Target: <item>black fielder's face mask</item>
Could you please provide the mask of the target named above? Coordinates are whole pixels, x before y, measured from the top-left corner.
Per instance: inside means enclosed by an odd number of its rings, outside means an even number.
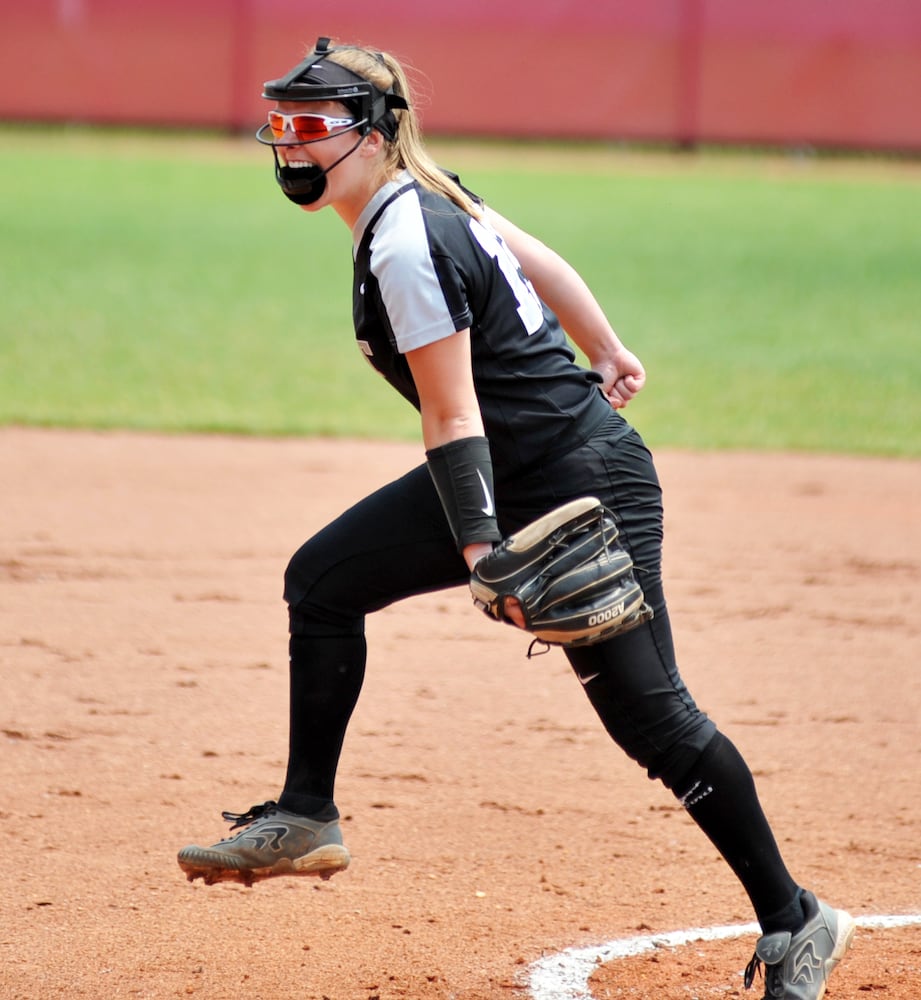
[[[377,129],[389,140],[396,138],[398,123],[392,110],[408,108],[406,101],[391,91],[383,92],[368,80],[327,58],[329,50],[329,38],[319,38],[313,53],[281,78],[264,83],[263,98],[280,102],[305,102],[305,112],[310,110],[309,102],[336,102],[344,106],[354,123],[335,134],[340,135],[354,129],[357,134],[357,142],[329,167],[309,166],[293,167],[283,162],[276,151],[279,145],[303,145],[327,140],[331,134],[315,139],[299,139],[295,136],[286,136],[279,141],[267,123],[257,131],[256,138],[262,143],[273,147],[276,179],[284,194],[297,205],[309,205],[321,198],[327,186],[327,174],[358,148],[365,136],[373,129]]]
[[[294,203],[302,206],[312,204],[322,196],[327,186],[327,174],[336,166],[355,151],[365,137],[360,135],[356,143],[332,164],[325,168],[315,165],[293,167],[283,162],[277,153],[277,147],[273,146],[276,179],[284,194]]]

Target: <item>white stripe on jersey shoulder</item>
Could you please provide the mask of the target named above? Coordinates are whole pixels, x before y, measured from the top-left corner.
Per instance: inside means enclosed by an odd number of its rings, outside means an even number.
[[[375,192],[360,214],[352,230],[353,244],[353,259],[357,252],[368,224],[378,210],[387,200],[393,194],[401,187],[413,180],[412,176],[408,170],[403,170],[395,179],[385,184]]]
[[[391,203],[377,222],[370,246],[370,269],[377,280],[399,352],[404,353],[453,335],[456,328],[435,269],[418,191],[411,189]]]

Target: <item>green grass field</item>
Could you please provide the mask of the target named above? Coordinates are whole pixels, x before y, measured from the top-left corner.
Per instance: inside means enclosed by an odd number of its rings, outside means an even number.
[[[654,447],[788,449],[917,457],[921,454],[921,165],[728,154],[673,155],[588,147],[578,150],[535,146],[433,142],[433,152],[494,206],[570,258],[592,286],[622,337],[648,366],[648,388],[627,412]],[[269,153],[247,140],[6,127],[0,131],[0,303],[0,423],[266,434],[418,438],[418,416],[364,363],[351,333],[350,236],[331,211],[309,216],[294,209],[275,188]]]

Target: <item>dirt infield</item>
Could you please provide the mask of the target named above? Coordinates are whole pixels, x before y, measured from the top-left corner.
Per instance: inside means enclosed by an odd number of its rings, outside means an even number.
[[[280,879],[251,888],[187,884],[174,859],[178,847],[223,836],[222,809],[240,810],[278,794],[286,752],[286,637],[280,578],[290,551],[345,504],[420,460],[412,445],[154,436],[1,429],[0,610],[4,694],[0,708],[0,824],[7,874],[0,904],[0,995],[11,1000],[187,997],[322,1000],[530,1000],[532,963],[561,950],[638,935],[750,922],[748,902],[722,862],[664,789],[652,783],[609,742],[559,652],[528,661],[523,636],[485,620],[462,590],[402,603],[371,619],[368,679],[344,751],[337,795],[354,864],[332,880]],[[858,915],[921,914],[921,517],[921,463],[863,459],[667,452],[657,456],[667,498],[666,572],[683,673],[696,697],[744,751],[793,873],[821,895]],[[655,951],[598,966],[583,997],[669,1000],[745,996],[740,977],[755,940],[752,935]],[[830,1000],[876,994],[891,1000],[916,1000],[921,979],[921,927],[861,929],[852,955],[831,980]]]

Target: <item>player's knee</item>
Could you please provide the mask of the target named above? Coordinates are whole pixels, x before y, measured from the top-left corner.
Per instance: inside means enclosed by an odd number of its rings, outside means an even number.
[[[289,607],[293,609],[311,602],[320,607],[327,605],[333,610],[338,602],[331,583],[332,576],[331,572],[335,564],[324,558],[322,547],[309,540],[302,545],[291,557],[284,573],[284,598]]]
[[[309,590],[310,586],[307,570],[309,563],[304,551],[307,546],[302,546],[290,559],[284,573],[284,588],[283,593],[286,603],[291,607],[297,604]]]
[[[688,776],[698,764],[707,748],[711,745],[718,734],[715,724],[705,715],[701,713],[698,720],[698,725],[667,751],[659,754],[646,764],[649,777],[660,780],[666,787],[675,794],[685,785]]]
[[[317,609],[308,603],[297,607],[289,607],[289,633],[293,637],[327,638],[349,636],[364,636],[365,617],[346,613],[318,613]]]
[[[289,612],[289,630],[291,635],[316,636],[362,635],[364,631],[364,614],[360,608],[355,608],[334,583],[335,574],[308,542],[291,557],[284,575],[284,596]]]

